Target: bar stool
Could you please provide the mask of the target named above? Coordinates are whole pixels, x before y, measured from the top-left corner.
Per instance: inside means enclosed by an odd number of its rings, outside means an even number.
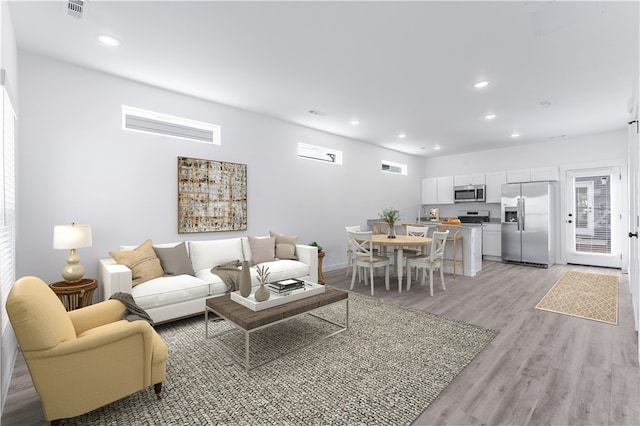
[[[446,240],[451,242],[452,248],[452,257],[443,259],[444,263],[449,262],[453,267],[453,276],[456,277],[457,265],[461,263],[462,269],[462,275],[464,275],[464,240],[461,234],[462,225],[444,224],[437,224],[437,231],[443,232],[449,230],[449,236]],[[457,248],[458,242],[461,249],[461,258],[462,259],[458,260],[457,255]]]

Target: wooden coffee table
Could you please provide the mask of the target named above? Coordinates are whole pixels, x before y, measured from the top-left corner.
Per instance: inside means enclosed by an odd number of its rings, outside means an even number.
[[[235,362],[244,367],[247,372],[252,369],[273,361],[278,358],[273,359],[254,366],[250,366],[250,334],[257,331],[306,313],[339,327],[339,329],[314,341],[295,348],[281,355],[283,356],[347,330],[349,326],[349,315],[348,292],[328,287],[323,293],[297,300],[277,306],[259,311],[254,311],[235,302],[231,299],[229,294],[222,296],[207,299],[205,303],[205,337],[208,337],[209,311],[232,324],[244,334],[245,344],[245,353],[244,362],[229,348],[221,342],[223,347]],[[312,313],[313,310],[341,301],[345,301],[345,322],[341,324]],[[230,329],[216,334],[210,337],[219,337],[234,330]]]

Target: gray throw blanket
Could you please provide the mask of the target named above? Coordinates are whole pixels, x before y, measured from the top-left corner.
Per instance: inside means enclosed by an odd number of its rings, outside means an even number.
[[[226,292],[236,291],[239,290],[240,278],[241,273],[241,269],[239,269],[242,264],[241,260],[235,260],[230,262],[216,266],[211,269],[211,273],[216,275],[226,284],[227,288]]]
[[[122,318],[131,322],[138,320],[142,320],[146,321],[152,325],[154,325],[153,321],[146,311],[144,310],[135,303],[133,296],[130,293],[118,292],[111,295],[110,299],[118,300],[124,304],[126,308],[123,314]]]

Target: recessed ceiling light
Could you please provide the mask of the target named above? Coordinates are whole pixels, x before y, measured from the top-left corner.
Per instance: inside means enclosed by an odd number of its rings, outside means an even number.
[[[349,124],[356,125],[360,124],[360,121],[357,119],[353,119],[349,122],[351,123]]]
[[[435,147],[434,145],[434,150],[439,150],[442,148],[438,145],[436,145]]]
[[[492,120],[496,118],[496,114],[489,114],[484,117],[484,118],[488,120]]]
[[[521,135],[519,133],[515,132],[511,134],[511,137],[513,138],[517,138]]]
[[[112,47],[118,46],[121,43],[117,39],[111,36],[102,34],[104,35],[98,35],[98,40],[105,45]]]
[[[406,138],[406,134],[404,133],[399,133],[398,136],[398,138]]]
[[[489,81],[479,81],[474,84],[474,87],[479,89],[482,88],[483,88],[489,85]]]

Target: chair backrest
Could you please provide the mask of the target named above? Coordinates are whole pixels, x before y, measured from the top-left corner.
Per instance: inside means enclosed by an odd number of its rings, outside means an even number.
[[[10,321],[16,335],[19,344],[23,352],[48,349],[68,340],[76,339],[76,332],[68,313],[60,300],[50,288],[40,278],[29,276],[20,279],[14,283],[7,297],[6,308]]]
[[[450,239],[457,239],[461,231],[462,227],[461,225],[457,224],[438,224],[437,227],[437,231],[441,231],[442,232],[447,231],[451,231]]]
[[[354,257],[367,257],[372,259],[373,255],[373,231],[347,231],[347,234],[350,240],[354,253]]]
[[[428,231],[429,231],[429,227],[425,226],[419,226],[407,225],[406,228],[406,235],[413,236],[427,237]]]
[[[356,225],[354,226],[345,226],[345,230],[347,234],[346,237],[347,237],[348,245],[348,250],[351,251],[352,249],[351,239],[349,237],[348,232],[352,231],[359,232],[360,232],[360,225]]]
[[[439,258],[444,258],[444,253],[445,247],[448,235],[449,235],[449,230],[443,232],[439,231],[436,231],[433,233],[432,240],[430,256],[432,260]]]
[[[374,221],[373,223],[372,221],[373,229],[373,234],[386,234],[389,227],[388,223],[383,221]]]

